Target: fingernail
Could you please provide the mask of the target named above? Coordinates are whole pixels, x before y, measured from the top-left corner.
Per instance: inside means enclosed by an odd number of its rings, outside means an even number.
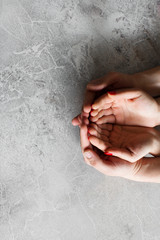
[[[105,155],[112,156],[113,154],[109,152],[104,152]]]
[[[116,93],[115,91],[109,91],[108,94],[113,95],[117,94]]]
[[[84,156],[89,159],[93,158],[92,157],[92,154],[89,152],[84,152]]]
[[[95,159],[91,158],[93,157],[91,153],[92,152],[85,152],[84,155],[86,159],[86,163],[92,166],[94,166],[96,163]]]

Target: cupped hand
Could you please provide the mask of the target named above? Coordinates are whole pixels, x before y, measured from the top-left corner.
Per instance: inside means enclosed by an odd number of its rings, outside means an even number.
[[[118,72],[111,72],[100,78],[96,79],[95,79],[88,83],[85,91],[84,100],[81,113],[79,114],[74,118],[73,117],[72,124],[75,126],[79,126],[83,123],[87,123],[82,120],[88,121],[86,120],[89,116],[89,114],[91,110],[91,106],[95,99],[102,94],[108,90],[116,89],[121,88],[125,88],[134,87],[134,78],[132,78],[132,75],[120,73]]]
[[[104,124],[98,125],[93,123],[89,125],[88,131],[90,135],[89,140],[91,144],[99,149],[107,155],[112,155],[123,159],[132,162],[134,162],[140,159],[149,153],[155,156],[160,156],[160,132],[153,128],[141,127],[125,126],[108,124]]]
[[[90,120],[98,124],[109,123],[114,123],[124,125],[136,125],[140,126],[153,127],[159,124],[160,112],[160,106],[156,100],[148,94],[144,92],[139,89],[123,89],[109,92],[96,99],[92,106],[92,108]]]
[[[126,88],[139,88],[150,94],[152,96],[158,96],[160,91],[160,83],[159,85],[160,79],[160,67],[155,67],[157,68],[150,69],[146,71],[133,74],[127,74],[116,72],[110,72],[104,76],[100,78],[93,80],[89,82],[86,88],[84,99],[84,101],[81,114],[80,114],[74,118],[73,117],[72,124],[75,126],[80,125],[85,118],[85,120],[89,117],[89,113],[91,110],[91,106],[92,104],[99,94],[101,95],[102,91],[106,92],[112,90]]]
[[[80,133],[82,152],[86,163],[94,168],[98,171],[106,175],[111,176],[116,176],[125,178],[136,181],[149,182],[160,182],[160,159],[155,157],[156,158],[143,158],[133,163],[126,161],[126,160],[111,156],[106,156],[103,152],[99,153],[95,152],[92,147],[88,139],[87,132],[87,127],[86,125],[82,125],[81,127],[80,125]]]

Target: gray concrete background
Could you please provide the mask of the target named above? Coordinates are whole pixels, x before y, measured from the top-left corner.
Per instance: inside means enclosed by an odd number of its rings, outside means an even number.
[[[79,129],[71,126],[71,118],[80,112],[83,99],[83,95],[86,84],[93,78],[99,77],[111,70],[126,72],[135,72],[156,66],[160,64],[160,1],[138,0],[39,0],[0,0],[0,239],[5,240],[160,240],[160,184],[139,183],[117,178],[104,176],[83,162],[79,141]]]

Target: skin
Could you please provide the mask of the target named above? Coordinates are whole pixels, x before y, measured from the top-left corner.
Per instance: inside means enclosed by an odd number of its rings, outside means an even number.
[[[157,67],[146,71],[134,74],[125,74],[117,72],[111,72],[107,74],[101,78],[93,80],[87,85],[84,98],[84,101],[81,113],[74,118],[73,117],[72,124],[75,126],[79,126],[84,122],[85,124],[89,124],[88,118],[91,110],[91,106],[94,101],[97,97],[103,93],[114,89],[129,88],[139,88],[143,90],[152,96],[158,96],[160,91],[160,67]]]
[[[128,126],[124,126],[108,124],[97,125],[93,123],[89,125],[88,131],[90,135],[89,140],[91,144],[99,149],[103,152],[106,152],[106,155],[112,155],[123,159],[131,162],[135,162],[143,157],[149,153],[155,156],[160,156],[160,135],[159,131],[158,131],[153,128],[139,127]]]
[[[98,154],[94,151],[92,146],[88,139],[87,132],[87,126],[83,124],[80,127],[80,135],[82,152],[86,163],[94,168],[98,171],[106,175],[111,176],[117,176],[125,178],[136,181],[147,182],[153,182],[160,183],[160,159],[159,157],[149,158],[141,158],[141,159],[137,161],[132,163],[123,159],[111,156],[108,157],[101,153]]]
[[[133,75],[124,74],[118,73],[110,73],[102,78],[91,81],[87,86],[83,105],[81,114],[80,114],[72,120],[72,124],[80,127],[80,133],[82,152],[86,163],[93,167],[97,170],[106,175],[113,176],[117,176],[127,178],[131,180],[137,181],[148,182],[160,182],[160,157],[148,158],[143,157],[135,162],[130,162],[118,157],[108,156],[104,155],[104,153],[91,144],[88,138],[87,133],[87,126],[89,123],[88,116],[95,117],[96,115],[94,112],[90,113],[92,103],[101,95],[102,95],[108,91],[115,89],[128,88],[140,88],[148,93],[153,96],[158,96],[160,91],[160,69],[159,67],[141,73],[137,73]],[[158,99],[156,103],[160,103]],[[153,143],[153,140],[150,142]],[[104,106],[108,109],[108,107]]]
[[[157,101],[148,94],[138,89],[122,89],[102,95],[102,96],[95,100],[94,104],[92,106],[90,121],[95,122],[98,124],[109,123],[114,123],[124,125],[136,125],[140,126],[153,127],[159,125],[160,113],[160,106]]]

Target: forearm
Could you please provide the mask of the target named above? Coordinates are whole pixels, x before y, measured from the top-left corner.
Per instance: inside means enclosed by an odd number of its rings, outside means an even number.
[[[136,73],[132,75],[133,80],[135,88],[139,88],[145,91],[151,95],[154,96],[160,96],[160,66],[158,66],[158,67],[144,71],[145,72]]]
[[[132,164],[131,169],[131,173],[129,173],[128,177],[126,176],[128,178],[135,181],[146,182],[151,182],[160,183],[160,132],[157,130],[153,128],[149,128],[151,129],[148,129],[150,137],[150,142],[148,146],[148,149],[150,149],[149,153],[153,155],[155,157],[144,157],[137,161],[133,163]]]
[[[156,157],[152,158],[143,158],[135,163],[134,162],[133,171],[133,175],[128,179],[141,182],[147,182],[160,183],[160,157]]]
[[[131,171],[128,176],[129,179],[136,181],[147,182],[151,182],[160,183],[160,131],[159,131],[154,128],[149,128],[145,130],[148,131],[148,137],[149,141],[146,141],[146,145],[149,151],[147,152],[153,155],[155,157],[144,157],[137,161],[131,164]]]

